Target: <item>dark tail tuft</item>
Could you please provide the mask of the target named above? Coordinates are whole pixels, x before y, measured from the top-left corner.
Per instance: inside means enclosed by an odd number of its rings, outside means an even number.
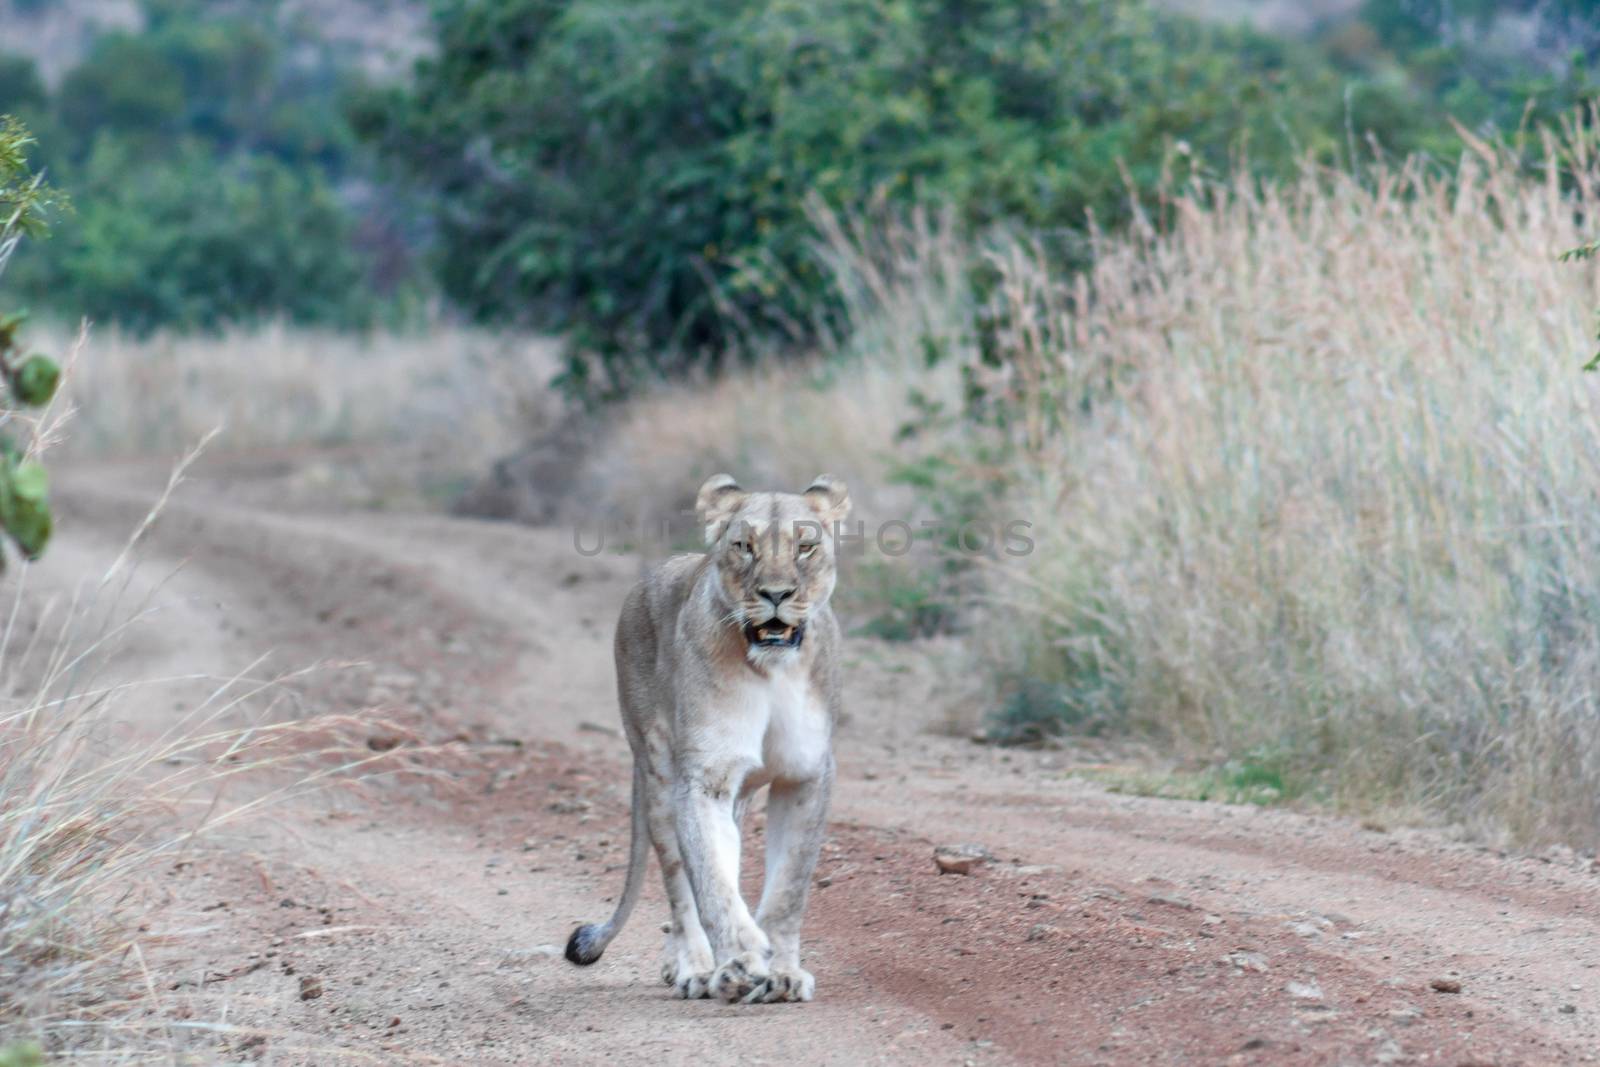
[[[595,944],[600,929],[593,924],[585,924],[574,930],[566,946],[565,953],[566,959],[575,965],[588,966],[600,959],[604,950],[604,946]]]

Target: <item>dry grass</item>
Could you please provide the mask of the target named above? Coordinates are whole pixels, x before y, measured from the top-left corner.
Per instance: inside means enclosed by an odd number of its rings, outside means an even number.
[[[257,677],[254,666],[232,676],[194,676],[128,681],[112,666],[119,648],[157,621],[154,609],[128,601],[135,567],[125,551],[103,573],[86,576],[63,595],[41,596],[28,588],[26,569],[16,581],[0,631],[0,1050],[19,1039],[56,1052],[122,1060],[218,1048],[229,1029],[191,1020],[178,1037],[151,992],[159,984],[145,967],[150,915],[159,904],[154,879],[158,863],[195,846],[201,838],[293,794],[353,775],[380,760],[356,742],[373,724],[359,715],[297,718],[279,713],[289,677]],[[141,721],[141,706],[162,708],[161,721]],[[223,786],[240,778],[245,780],[224,803]],[[200,691],[176,717],[167,710]]]
[[[719,471],[733,472],[747,486],[800,491],[818,474],[829,470],[859,486],[857,506],[883,512],[895,496],[881,476],[894,453],[896,430],[910,413],[906,398],[907,371],[881,361],[832,366],[800,365],[737,373],[709,384],[663,387],[619,410],[593,455],[585,460],[590,491],[579,494],[629,522],[651,522],[689,510],[701,481]]]
[[[585,498],[631,521],[651,521],[689,509],[700,483],[713,473],[727,470],[752,487],[798,490],[824,470],[845,478],[852,486],[854,517],[870,524],[890,518],[917,518],[916,500],[892,482],[895,469],[936,446],[936,442],[908,441],[901,431],[919,417],[912,387],[918,387],[931,402],[955,405],[960,384],[951,372],[928,373],[921,336],[955,329],[969,306],[964,278],[966,249],[943,238],[949,227],[921,214],[894,228],[841,219],[817,205],[818,247],[845,297],[847,328],[812,359],[784,362],[769,360],[711,381],[659,387],[609,414],[605,434],[585,461]]]
[[[562,402],[547,384],[558,368],[558,350],[550,340],[437,325],[414,332],[356,336],[286,327],[234,331],[220,336],[157,335],[138,339],[112,329],[94,331],[94,357],[75,369],[65,393],[75,413],[61,453],[67,458],[177,456],[208,432],[222,428],[209,452],[222,455],[268,450],[350,446],[384,454],[383,472],[402,480],[423,480],[447,494],[482,474],[490,462],[560,416]],[[58,329],[54,338],[35,330],[34,343],[51,351],[65,347],[69,333]]]
[[[276,710],[287,678],[255,677],[255,666],[226,677],[193,676],[131,681],[118,664],[119,652],[158,620],[135,578],[134,541],[162,507],[187,465],[187,459],[122,552],[100,573],[86,573],[68,589],[40,593],[30,588],[31,567],[11,559],[0,620],[0,1060],[30,1063],[37,1048],[114,1060],[138,1059],[156,1049],[165,1060],[184,1048],[215,1051],[221,1032],[190,1021],[179,1039],[148,995],[155,980],[143,968],[141,924],[153,908],[150,876],[157,861],[281,798],[370,765],[375,757],[353,741],[372,725],[358,716],[289,717]],[[7,413],[4,428],[33,455],[59,438],[66,409],[59,403],[37,414]],[[223,803],[223,784],[243,777],[252,783]],[[139,707],[160,707],[159,718],[140,722]],[[66,366],[79,366],[74,345]]]
[[[1573,128],[1537,178],[1485,147],[1448,178],[1411,166],[1353,177],[1316,173],[1285,189],[1207,188],[1173,200],[1166,223],[1105,243],[1087,277],[1062,281],[1022,247],[999,259],[1008,362],[992,383],[1036,419],[1017,435],[1014,507],[1038,523],[1038,551],[993,573],[989,658],[1012,685],[1012,713],[1151,730],[1191,754],[1272,765],[1343,805],[1430,812],[1524,842],[1600,842],[1600,379],[1580,373],[1600,292],[1595,270],[1557,262],[1600,223],[1593,130]]]
[[[139,339],[112,329],[94,331],[95,356],[75,373],[69,393],[78,411],[69,448],[80,454],[160,454],[180,452],[221,423],[226,427],[218,445],[228,450],[356,443],[394,444],[420,437],[453,438],[464,451],[481,453],[489,443],[502,448],[508,427],[539,418],[556,400],[544,387],[558,368],[555,346],[549,340],[493,334],[441,325],[411,333],[352,335],[279,326],[235,331],[220,336],[164,334]]]

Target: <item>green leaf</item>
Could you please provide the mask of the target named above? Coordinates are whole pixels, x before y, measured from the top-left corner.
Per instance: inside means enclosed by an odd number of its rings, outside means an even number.
[[[0,316],[0,352],[13,347],[17,331],[24,325],[29,316],[28,311],[24,310]]]
[[[15,372],[12,379],[13,393],[18,401],[29,406],[38,407],[48,403],[54,396],[60,381],[60,368],[55,361],[41,354],[36,354],[29,357]]]
[[[6,531],[28,559],[36,559],[41,556],[53,532],[53,518],[48,505],[13,498],[9,516],[5,525]]]
[[[25,461],[16,465],[11,474],[11,491],[18,498],[32,502],[44,502],[48,497],[48,476],[46,471],[40,464],[30,461]]]
[[[18,400],[31,408],[38,408],[49,403],[61,381],[61,366],[48,356],[35,354],[27,358],[11,377],[11,390]]]
[[[7,1045],[0,1049],[0,1067],[44,1067],[46,1062],[43,1050],[38,1044],[30,1041],[25,1041]]]
[[[41,555],[49,540],[53,529],[53,517],[47,501],[48,479],[43,468],[35,463],[25,461],[8,470],[0,471],[0,525],[29,559],[36,559]]]

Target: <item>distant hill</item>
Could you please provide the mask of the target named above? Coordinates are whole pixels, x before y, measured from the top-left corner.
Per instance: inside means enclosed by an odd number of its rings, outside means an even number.
[[[76,61],[96,34],[108,28],[136,28],[141,20],[140,0],[0,0],[0,48],[34,56],[48,82],[53,81]],[[310,18],[327,39],[352,46],[369,73],[384,74],[404,69],[428,47],[427,0],[284,0],[285,13]],[[1360,5],[1360,0],[1154,0],[1157,7],[1227,21],[1247,21],[1270,32],[1302,33],[1326,19],[1347,15]],[[215,0],[219,7],[251,0]]]
[[[306,18],[328,40],[348,47],[358,66],[379,77],[403,71],[430,46],[427,0],[279,0],[285,18]],[[36,59],[47,81],[53,82],[78,59],[97,34],[109,29],[137,28],[141,20],[141,0],[0,0],[0,51],[22,52]],[[1297,36],[1357,15],[1363,0],[1150,0],[1155,7],[1225,22],[1246,22],[1268,32]],[[1600,44],[1600,29],[1551,15],[1539,5],[1513,4],[1494,24],[1484,40],[1502,52],[1547,63],[1564,61],[1574,49],[1591,52]],[[266,0],[211,0],[218,7],[260,7]]]
[[[403,71],[429,47],[427,0],[281,0],[282,18],[307,20],[325,39],[349,49],[359,67],[378,77]],[[34,57],[47,81],[53,83],[80,58],[96,36],[108,30],[137,29],[143,20],[140,0],[0,0],[0,50],[16,52]],[[259,0],[214,0],[217,8],[259,6]]]
[[[1326,39],[1341,37],[1341,28],[1357,30],[1333,41],[1336,51],[1357,47],[1393,46],[1395,41],[1384,37],[1382,23],[1403,11],[1435,36],[1437,44],[1459,48],[1489,63],[1510,61],[1557,73],[1567,70],[1575,53],[1587,56],[1591,66],[1600,50],[1600,22],[1589,0],[1506,0],[1502,3],[1452,6],[1450,2],[1423,4],[1410,0],[1386,4],[1370,4],[1360,0],[1153,0],[1157,7],[1221,21],[1246,22],[1268,32],[1290,35],[1314,34]]]
[[[1361,0],[1155,0],[1155,6],[1188,14],[1230,22],[1248,22],[1260,29],[1272,32],[1297,34],[1306,32],[1321,22],[1350,15],[1361,6]]]
[[[140,8],[136,0],[0,0],[0,50],[31,56],[36,61],[47,81],[54,82],[78,60],[95,36],[107,29],[134,28],[140,23]]]

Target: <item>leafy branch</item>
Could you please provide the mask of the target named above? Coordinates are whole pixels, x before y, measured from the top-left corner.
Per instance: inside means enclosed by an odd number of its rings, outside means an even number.
[[[18,419],[18,410],[45,406],[54,398],[62,374],[56,361],[40,353],[27,354],[19,335],[27,317],[26,312],[0,313],[0,381],[6,394],[0,408],[0,528],[29,559],[42,554],[52,531],[53,519],[48,500],[48,476],[43,466],[6,430]],[[50,211],[63,203],[60,197],[45,182],[42,174],[33,174],[28,166],[27,151],[35,142],[24,126],[12,116],[0,117],[0,271],[24,237],[44,234]]]

